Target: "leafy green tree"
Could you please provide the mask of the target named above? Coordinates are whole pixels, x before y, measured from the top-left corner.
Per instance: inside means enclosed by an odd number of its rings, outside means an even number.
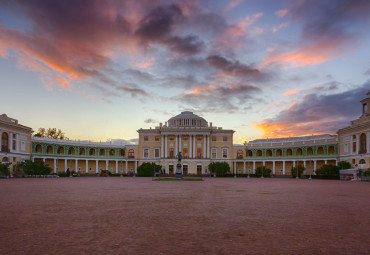
[[[272,172],[271,169],[267,168],[264,166],[260,167],[257,167],[255,171],[255,176],[262,176],[262,172],[263,174],[263,176],[266,177],[270,177]]]
[[[161,165],[158,165],[154,163],[145,162],[137,168],[137,176],[142,177],[149,177],[154,176],[154,172],[158,172],[161,171]]]
[[[305,168],[301,165],[299,165],[295,167],[292,167],[291,172],[292,177],[295,178],[297,177],[297,171],[298,173],[298,177],[301,177],[303,172],[304,172]]]
[[[10,172],[9,167],[10,164],[6,163],[4,164],[0,163],[0,173],[6,176],[10,176]]]
[[[320,176],[339,176],[339,171],[342,169],[338,166],[332,165],[323,165],[323,166],[316,170],[316,174]]]
[[[25,161],[17,163],[17,168],[18,168],[26,174],[29,175],[49,175],[52,169],[42,161],[38,161],[34,162],[31,160],[25,160]]]
[[[224,175],[228,173],[230,173],[230,167],[228,163],[226,162],[211,162],[208,167],[209,171],[212,173],[216,173],[216,175]]]
[[[39,128],[37,133],[33,135],[36,137],[43,137],[53,139],[68,139],[65,135],[60,129],[52,128],[44,129],[46,128]]]
[[[351,168],[351,164],[349,162],[345,161],[342,161],[338,162],[338,167],[339,165],[340,169],[347,169]]]

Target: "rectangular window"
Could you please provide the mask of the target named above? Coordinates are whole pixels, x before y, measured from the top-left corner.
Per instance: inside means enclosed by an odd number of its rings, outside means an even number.
[[[211,155],[212,159],[216,159],[217,157],[217,149],[216,148],[212,148],[212,152]]]
[[[344,153],[348,153],[348,144],[346,144],[348,143],[344,144]]]
[[[356,143],[357,142],[353,142],[353,153],[356,153],[357,149],[356,146],[357,148]]]
[[[26,143],[27,142],[23,141],[21,143],[21,150],[24,151],[26,150]]]
[[[216,141],[216,136],[212,136],[212,141]]]
[[[149,149],[144,149],[144,154],[143,152],[144,155],[143,156],[144,158],[148,158],[149,156]]]
[[[228,140],[227,136],[224,136],[223,139],[223,141],[228,141]]]
[[[227,148],[223,148],[222,151],[222,158],[228,158],[228,149]]]
[[[144,136],[144,141],[148,141],[148,136]]]
[[[202,137],[197,137],[197,140],[200,141],[202,140]]]
[[[160,149],[159,148],[155,148],[155,158],[159,158],[160,156]]]
[[[188,137],[186,136],[182,139],[185,141],[189,140],[188,139]]]
[[[155,139],[155,141],[159,141],[160,137],[159,139],[159,136],[156,136]]]
[[[171,135],[169,138],[170,141],[173,141],[174,139],[173,135],[172,137]]]
[[[16,140],[13,140],[12,143],[12,149],[15,150],[16,150]]]
[[[13,162],[16,162],[16,157],[13,157]]]

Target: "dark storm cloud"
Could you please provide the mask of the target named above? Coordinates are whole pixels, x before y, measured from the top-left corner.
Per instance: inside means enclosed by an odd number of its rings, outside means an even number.
[[[244,76],[257,77],[261,75],[260,71],[246,65],[242,64],[237,61],[232,62],[223,57],[215,55],[211,56],[210,56],[206,59],[209,64],[215,68],[221,70],[225,73],[229,75],[236,76]]]
[[[164,42],[172,49],[172,50],[181,53],[188,54],[186,55],[196,54],[200,52],[204,47],[204,43],[200,40],[198,36],[192,35],[191,35],[184,37],[174,36]]]
[[[151,11],[148,15],[141,20],[139,24],[139,28],[135,31],[135,35],[142,39],[144,43],[152,41],[160,41],[167,38],[172,32],[172,27],[177,19],[181,18],[182,12],[180,8],[176,5],[169,5],[167,6],[159,6]]]

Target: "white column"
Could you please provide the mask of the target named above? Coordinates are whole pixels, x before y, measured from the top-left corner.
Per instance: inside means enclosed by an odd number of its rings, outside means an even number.
[[[161,158],[165,157],[164,156],[164,139],[162,134],[161,136]],[[127,172],[127,166],[126,168],[126,174]],[[126,162],[127,164],[127,161]]]
[[[206,158],[206,137],[207,136],[203,135],[204,139],[203,154],[203,158]]]
[[[165,135],[165,158],[167,158],[167,135]],[[136,162],[136,161],[135,160],[135,162]]]
[[[46,159],[44,158],[43,158],[43,159],[44,164]]]
[[[327,160],[325,160],[325,165],[327,165]]]
[[[255,163],[257,162],[253,161],[253,174],[255,174]]]
[[[304,168],[306,168],[306,160],[304,160]]]
[[[118,160],[116,160],[116,174],[118,174]]]
[[[283,175],[285,175],[285,161],[283,161]]]
[[[78,170],[78,161],[79,160],[75,159],[75,170],[76,174]]]
[[[135,176],[137,173],[137,161],[135,161]]]
[[[243,174],[246,174],[246,163],[244,160],[243,165]]]
[[[98,173],[98,160],[96,160],[96,173]]]
[[[192,158],[192,137],[193,136],[189,135],[189,158]]]
[[[179,135],[179,152],[182,152],[182,142],[181,135]]]
[[[13,133],[9,133],[10,138],[9,151],[12,152],[13,152],[13,141],[12,143],[13,139]]]
[[[18,152],[19,152],[18,139],[18,134],[15,134],[16,139],[15,137],[16,143],[15,144],[16,146],[15,151]]]
[[[175,140],[175,156],[179,155],[178,154],[178,135],[176,135],[175,138],[176,142]]]
[[[273,173],[275,176],[275,161],[273,161]]]
[[[210,158],[210,148],[209,135],[207,135],[207,158]]]
[[[128,174],[128,163],[126,159],[125,164],[125,174]]]
[[[88,168],[88,160],[86,160],[85,164],[86,163],[85,171],[87,175],[89,169]]]
[[[54,173],[56,173],[56,159],[54,157]]]
[[[67,159],[65,159],[65,173],[67,170]]]
[[[314,169],[312,170],[315,170],[316,173],[316,169],[317,165],[316,166],[317,161],[315,159],[314,162]]]
[[[296,161],[293,161],[293,167],[295,167],[296,163],[295,165]]]
[[[194,134],[193,139],[193,157],[196,158],[196,146],[197,148],[196,143],[196,137]]]
[[[106,160],[106,170],[109,170],[108,164],[108,160]]]

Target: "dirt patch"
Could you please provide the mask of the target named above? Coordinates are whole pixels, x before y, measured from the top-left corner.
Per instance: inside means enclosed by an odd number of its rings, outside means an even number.
[[[352,182],[325,180],[314,180],[238,178],[206,178],[201,182],[162,182],[154,181],[150,178],[85,178],[74,178],[44,179],[20,179],[0,180],[0,246],[1,254],[366,254],[370,254],[369,241],[370,183]]]

